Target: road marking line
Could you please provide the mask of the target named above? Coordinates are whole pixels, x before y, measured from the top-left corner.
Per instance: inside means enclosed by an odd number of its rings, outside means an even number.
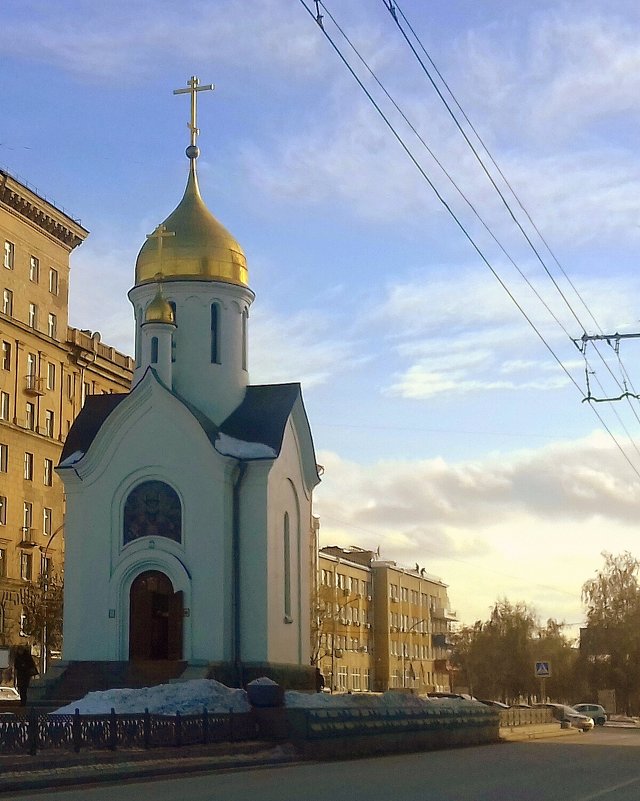
[[[576,801],[593,801],[604,797],[612,793],[636,783],[640,782],[640,776],[627,781],[604,790],[599,791],[594,794],[583,796]]]

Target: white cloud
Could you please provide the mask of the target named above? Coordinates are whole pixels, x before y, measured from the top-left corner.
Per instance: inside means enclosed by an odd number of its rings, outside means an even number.
[[[640,510],[640,482],[605,435],[596,433],[582,440],[561,442],[538,449],[486,457],[481,460],[453,463],[440,458],[418,461],[380,461],[369,465],[355,464],[328,452],[319,457],[326,470],[316,496],[323,544],[351,544],[374,549],[381,544],[383,556],[411,566],[417,562],[444,577],[453,599],[462,599],[468,622],[482,615],[482,609],[502,594],[534,603],[547,616],[571,616],[572,623],[580,613],[580,586],[600,564],[599,555],[603,549],[618,551],[637,548],[636,526]]]

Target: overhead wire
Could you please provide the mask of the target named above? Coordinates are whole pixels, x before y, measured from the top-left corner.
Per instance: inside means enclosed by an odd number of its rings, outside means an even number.
[[[320,14],[320,5],[322,7],[355,55],[419,141],[499,248],[568,339],[573,340],[570,333],[495,234],[474,205],[405,113],[389,92],[330,11],[320,0],[315,0],[316,6],[316,20],[321,28],[324,15]],[[614,405],[613,412],[635,451],[640,457],[640,448],[636,443],[618,411]],[[595,379],[602,392],[606,391],[594,372]],[[587,369],[589,367],[586,355],[583,351]],[[640,416],[636,416],[639,423]],[[622,391],[622,386],[618,384]]]
[[[469,243],[496,279],[547,350],[581,395],[583,394],[582,389],[513,294],[449,204],[442,195],[373,96],[369,91],[325,28],[319,10],[320,5],[327,12],[326,4],[316,0],[316,15],[305,0],[300,0],[301,5],[314,20],[331,46],[401,147],[432,190],[438,200],[453,220]],[[621,454],[639,479],[640,471],[633,463],[616,437],[598,410],[590,404],[591,409]]]
[[[517,226],[586,337],[586,328],[580,319],[549,269],[544,260],[517,218],[508,202],[489,171],[477,150],[473,145],[433,77],[414,47],[399,21],[396,11],[398,11],[451,97],[518,204],[596,326],[602,334],[602,330],[594,315],[562,266],[496,161],[485,143],[452,91],[397,2],[390,0],[381,0],[389,13],[448,112],[484,172],[496,191],[509,214]],[[625,390],[597,346],[593,342],[593,348],[620,390]],[[640,423],[640,416],[627,394],[626,399],[636,420]],[[625,375],[635,393],[630,377],[625,369]],[[613,406],[615,415],[622,421],[617,411]],[[634,449],[638,449],[634,442]]]

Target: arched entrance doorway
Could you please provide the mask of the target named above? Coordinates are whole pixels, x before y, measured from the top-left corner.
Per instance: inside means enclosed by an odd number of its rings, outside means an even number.
[[[170,579],[164,574],[158,571],[148,571],[137,576],[131,586],[130,595],[129,657],[131,661],[151,660],[182,660],[183,595],[181,591],[174,592]]]

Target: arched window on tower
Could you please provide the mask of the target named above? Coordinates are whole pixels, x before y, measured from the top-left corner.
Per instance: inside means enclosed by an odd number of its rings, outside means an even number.
[[[173,364],[176,360],[175,351],[176,346],[175,335],[175,331],[171,339],[171,360]],[[173,319],[175,324],[177,324],[177,318],[176,303],[173,301],[168,301],[169,305],[173,312]]]
[[[158,362],[159,342],[158,337],[152,337],[151,341],[150,364],[157,364]]]
[[[289,623],[292,622],[291,605],[291,561],[290,538],[290,525],[288,512],[285,511],[283,525],[283,575],[284,585],[283,589],[284,593],[284,620]]]
[[[175,490],[164,482],[154,480],[144,482],[138,485],[130,492],[125,503],[123,519],[123,545],[144,537],[164,537],[177,542],[181,542],[181,502]]]
[[[247,339],[248,317],[248,310],[244,309],[242,313],[242,369],[247,371],[247,365],[248,361],[247,354],[247,345],[248,347]]]
[[[219,304],[214,302],[211,306],[211,363],[220,364],[220,317]]]

